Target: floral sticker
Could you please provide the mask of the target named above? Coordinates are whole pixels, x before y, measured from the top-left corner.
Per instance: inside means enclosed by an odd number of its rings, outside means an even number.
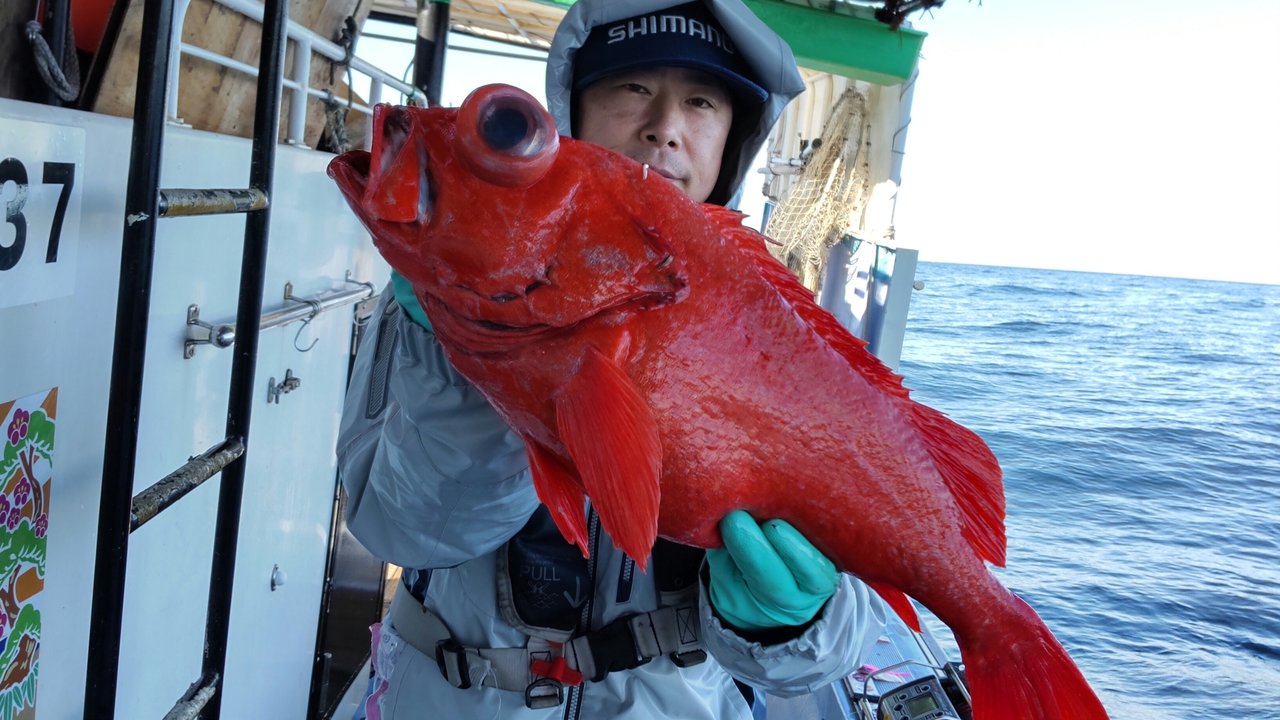
[[[38,597],[43,588],[46,564],[49,501],[53,472],[53,454],[57,388],[0,404],[0,427],[5,432],[0,438],[0,601],[0,720],[34,717],[41,627]]]

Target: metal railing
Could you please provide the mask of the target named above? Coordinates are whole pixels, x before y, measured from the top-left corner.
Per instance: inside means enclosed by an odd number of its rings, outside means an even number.
[[[291,95],[289,116],[286,125],[286,143],[304,146],[307,100],[312,97],[323,100],[333,97],[331,91],[309,86],[312,51],[337,62],[347,60],[347,50],[341,46],[290,20],[287,27],[287,38],[295,43],[292,78],[283,79],[283,86]],[[351,103],[350,109],[367,116],[369,125],[366,137],[372,138],[372,107],[381,102],[385,86],[389,87],[408,97],[411,104],[426,104],[422,91],[362,59],[352,56],[349,67],[371,77],[369,104]],[[191,0],[176,0],[172,43],[181,53],[256,77],[258,68],[212,51],[182,41],[182,27]],[[172,123],[181,123],[178,111],[180,59],[170,64],[168,76],[167,120]],[[212,0],[218,4],[238,12],[261,23],[263,16],[263,4],[258,0]]]
[[[309,321],[325,311],[363,301],[374,296],[376,291],[372,284],[351,280],[349,276],[347,281],[357,287],[340,290],[325,291],[309,297],[297,297],[292,294],[292,284],[286,284],[284,299],[293,304],[262,312],[258,326],[260,331],[281,327],[299,320]],[[191,358],[199,346],[205,345],[215,348],[228,348],[233,346],[236,338],[236,322],[208,323],[199,319],[199,307],[191,304],[188,308],[187,337],[184,343],[184,358]]]

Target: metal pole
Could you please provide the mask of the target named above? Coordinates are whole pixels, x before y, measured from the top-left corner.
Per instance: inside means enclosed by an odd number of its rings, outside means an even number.
[[[136,456],[155,241],[159,181],[165,110],[165,89],[172,39],[173,0],[145,0],[139,56],[152,70],[137,75],[131,157],[126,202],[107,423],[91,616],[95,619],[90,628],[84,709],[84,718],[97,720],[114,717],[124,603],[127,551]]]
[[[181,64],[180,59],[169,64],[167,97],[167,122],[182,123],[179,114],[179,107]],[[179,59],[181,55],[182,34],[185,18],[189,8],[191,0],[175,0],[174,19],[172,26],[172,46],[178,49]]]
[[[293,145],[305,147],[306,116],[308,103],[312,48],[310,40],[303,36],[295,40],[294,53],[294,80],[297,86],[290,96],[290,110],[286,136],[286,141]]]
[[[444,66],[450,15],[449,0],[418,0],[417,39],[415,47],[414,76],[414,85],[426,94],[428,105],[432,107],[439,107],[441,103],[441,87],[443,82]]]
[[[75,48],[66,46],[70,7],[70,0],[48,0],[46,12],[47,42],[51,53],[59,68],[65,69],[65,60],[68,53],[74,54]],[[56,106],[61,106],[65,104],[53,89],[49,88],[47,92],[47,103]]]
[[[267,255],[271,203],[267,207],[248,214],[246,218],[237,324],[242,330],[237,336],[233,354],[226,437],[241,440],[247,452],[227,467],[221,477],[208,605],[203,674],[223,678],[221,691],[212,698],[202,713],[203,718],[218,718],[225,691],[225,671],[237,544],[254,392],[254,381]],[[258,78],[249,186],[271,197],[274,161],[279,122],[288,0],[265,0],[260,67]]]
[[[131,529],[136,530],[190,492],[220,472],[227,465],[243,454],[244,446],[236,440],[224,440],[204,453],[191,459],[185,464],[133,498],[132,507]]]

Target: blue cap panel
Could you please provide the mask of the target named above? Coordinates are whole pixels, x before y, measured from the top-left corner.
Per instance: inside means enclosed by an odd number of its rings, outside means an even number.
[[[574,60],[575,74],[573,88],[581,89],[609,75],[650,67],[667,66],[687,67],[703,71],[722,79],[737,96],[763,103],[769,94],[751,78],[751,71],[717,20],[700,1],[682,5],[601,25],[593,29]]]

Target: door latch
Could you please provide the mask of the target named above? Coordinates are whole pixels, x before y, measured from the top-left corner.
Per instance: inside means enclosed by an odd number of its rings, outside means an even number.
[[[284,379],[277,383],[274,377],[269,378],[268,395],[268,403],[279,403],[281,395],[291,392],[299,387],[301,383],[300,378],[293,375],[291,369],[287,369]]]

